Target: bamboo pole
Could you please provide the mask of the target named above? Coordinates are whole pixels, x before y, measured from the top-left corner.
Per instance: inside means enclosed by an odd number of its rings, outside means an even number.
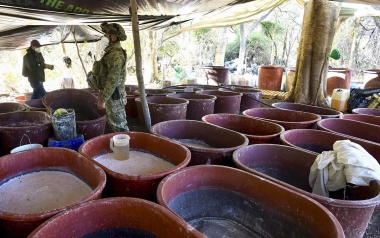
[[[83,71],[84,69],[85,76],[87,76],[87,73],[82,59],[80,53],[78,45],[76,40],[75,31],[75,26],[73,26],[73,31],[72,31],[76,47],[78,56],[82,65]]]
[[[135,52],[136,70],[136,74],[139,87],[139,92],[143,111],[145,123],[147,130],[150,131],[151,125],[151,119],[149,109],[146,98],[144,82],[142,70],[142,64],[141,47],[140,42],[139,27],[137,9],[137,4],[136,0],[131,0],[130,3],[130,7],[129,9],[131,17],[132,23],[132,29],[134,44]]]

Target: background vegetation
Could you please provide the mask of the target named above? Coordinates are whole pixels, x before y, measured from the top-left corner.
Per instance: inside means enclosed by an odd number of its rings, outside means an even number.
[[[159,85],[162,80],[172,80],[178,83],[187,78],[204,78],[203,66],[213,64],[218,48],[223,41],[228,42],[225,51],[225,61],[236,60],[239,56],[240,39],[239,26],[225,28],[207,29],[177,33],[181,26],[172,26],[172,27],[155,32],[155,45],[157,52],[158,73],[156,81],[149,75],[144,76],[145,83],[153,83]],[[303,8],[294,2],[275,8],[250,34],[246,40],[245,61],[246,74],[250,72],[249,68],[252,63],[256,63],[260,65],[266,65],[270,64],[281,65],[288,69],[296,66],[297,49],[302,26]],[[380,46],[379,39],[380,19],[372,17],[352,18],[343,21],[335,35],[333,47],[339,50],[342,56],[340,60],[330,60],[330,66],[338,68],[349,68],[353,70],[353,82],[363,82],[364,69],[380,69]],[[47,80],[45,84],[48,91],[58,89],[62,78],[64,65],[62,59],[66,55],[71,57],[73,64],[72,75],[78,88],[87,88],[85,73],[91,70],[95,58],[100,60],[101,52],[97,43],[84,43],[79,45],[79,51],[85,70],[83,68],[75,44],[65,44],[66,54],[64,54],[61,45],[46,46],[41,49],[47,63],[55,64],[55,70],[45,70]],[[21,76],[22,59],[23,51],[0,51],[0,92],[13,92],[20,93],[31,90],[26,78]],[[132,34],[128,34],[127,41],[122,42],[123,48],[127,50],[129,59],[127,65],[129,75],[127,84],[136,84],[135,74],[135,68],[133,42]],[[152,49],[147,46],[151,36],[144,30],[141,35],[143,50],[143,56]],[[149,67],[148,60],[144,58],[144,68]]]

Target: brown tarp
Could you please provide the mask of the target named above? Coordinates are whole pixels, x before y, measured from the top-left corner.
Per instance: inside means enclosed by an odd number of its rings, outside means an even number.
[[[104,21],[115,22],[121,23],[127,31],[131,28],[131,18],[129,14],[129,9],[130,1],[126,0],[104,0],[100,1],[92,0],[73,0],[69,1],[51,0],[0,0],[0,50],[14,50],[27,48],[31,39],[37,39],[44,45],[73,42],[72,32],[75,26],[76,38],[78,42],[93,41],[99,40],[102,34],[99,30],[100,23]],[[177,24],[195,19],[210,19],[211,16],[226,14],[226,11],[241,5],[244,11],[248,11],[246,16],[237,11],[237,14],[241,17],[252,20],[247,16],[259,11],[253,11],[246,4],[259,2],[264,0],[137,0],[140,30],[166,27],[173,24]],[[338,2],[352,2],[375,5],[380,5],[379,0],[342,0]],[[223,26],[227,24],[241,24],[233,17],[227,22],[223,22]],[[213,19],[213,22],[221,24],[220,21]],[[287,0],[278,0],[275,2],[282,2]],[[296,0],[302,4],[304,0]],[[211,24],[204,27],[214,27]],[[194,29],[203,27],[202,24]]]

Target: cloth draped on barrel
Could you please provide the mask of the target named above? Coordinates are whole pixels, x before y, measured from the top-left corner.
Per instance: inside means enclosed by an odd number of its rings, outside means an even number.
[[[340,141],[336,141],[333,146],[333,151],[325,151],[318,155],[310,170],[309,183],[313,190],[313,193],[322,196],[329,197],[329,191],[336,191],[345,187],[347,183],[348,183],[360,186],[369,186],[369,183],[373,180],[380,180],[380,166],[377,160],[358,144],[354,143],[349,140],[342,140]]]

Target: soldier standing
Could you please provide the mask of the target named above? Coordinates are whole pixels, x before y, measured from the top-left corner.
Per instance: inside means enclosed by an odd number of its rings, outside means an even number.
[[[101,90],[98,97],[97,107],[106,109],[107,122],[113,132],[129,131],[126,117],[125,106],[127,102],[125,89],[126,73],[125,65],[127,59],[125,50],[121,47],[120,42],[126,40],[125,31],[121,25],[114,23],[109,24],[105,22],[101,24],[102,32],[105,33],[101,41],[102,44],[106,45],[105,52],[100,61],[94,63],[93,72],[89,72],[96,78],[96,83],[89,83],[90,87]]]

